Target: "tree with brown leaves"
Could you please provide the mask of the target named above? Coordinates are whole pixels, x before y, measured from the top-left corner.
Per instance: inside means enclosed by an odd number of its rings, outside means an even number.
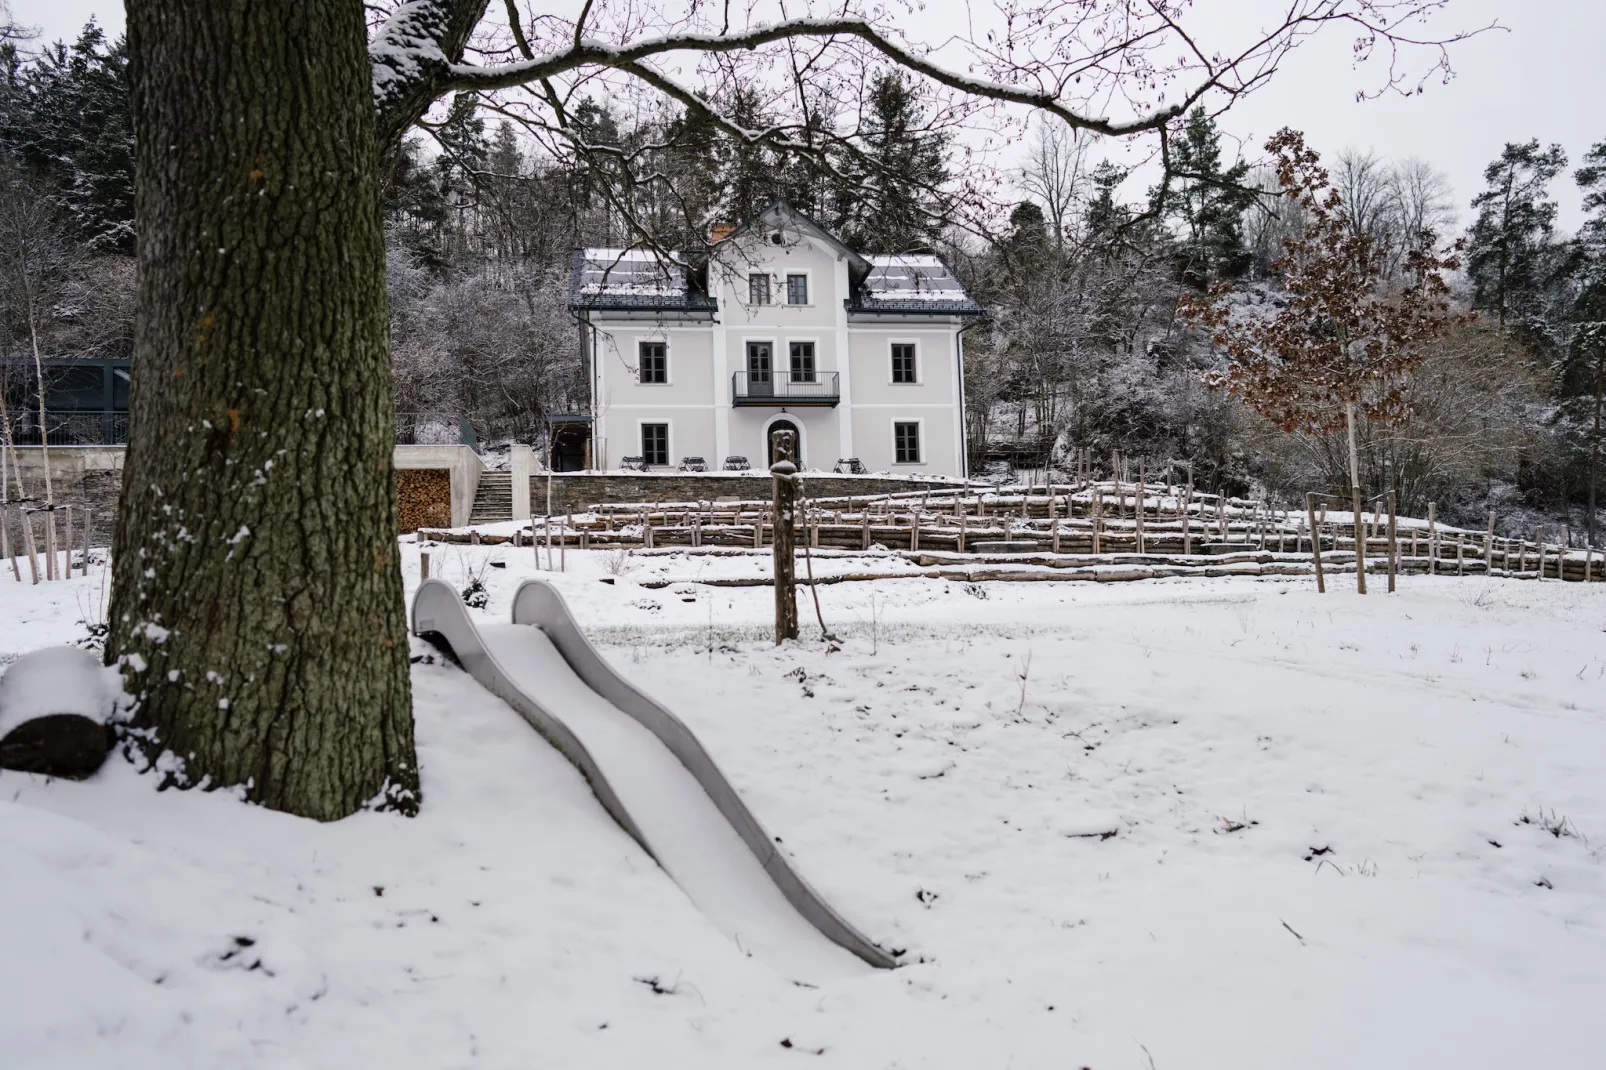
[[[1379,424],[1397,421],[1409,413],[1406,386],[1433,343],[1462,318],[1452,309],[1442,272],[1457,269],[1460,243],[1443,252],[1429,229],[1407,237],[1400,280],[1390,283],[1386,267],[1395,253],[1389,238],[1350,227],[1342,197],[1300,132],[1285,128],[1268,141],[1281,194],[1294,202],[1305,219],[1298,233],[1283,240],[1283,254],[1272,266],[1285,292],[1280,306],[1267,316],[1241,301],[1225,286],[1217,286],[1207,298],[1184,302],[1183,315],[1205,330],[1229,360],[1225,369],[1206,374],[1207,385],[1227,391],[1287,432],[1347,432],[1359,593],[1366,593],[1362,502],[1355,429],[1357,411]]]

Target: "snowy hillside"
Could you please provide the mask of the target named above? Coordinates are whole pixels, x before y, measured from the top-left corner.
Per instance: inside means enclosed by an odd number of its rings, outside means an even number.
[[[579,775],[503,704],[417,642],[414,681],[426,805],[416,821],[370,813],[325,826],[242,805],[228,794],[161,792],[117,758],[85,784],[0,772],[0,1047],[6,1067],[756,1067],[806,1060],[849,1068],[1117,1068],[1586,1067],[1600,1065],[1596,1015],[1606,989],[1606,585],[1407,578],[1398,596],[1315,595],[1308,580],[1164,581],[1116,585],[956,584],[913,578],[821,588],[822,612],[844,646],[770,647],[768,588],[640,587],[652,575],[747,574],[752,560],[625,559],[572,551],[557,583],[610,660],[689,722],[808,879],[857,927],[901,956],[902,968],[810,989],[785,981],[712,926],[597,804]],[[94,570],[86,580],[6,588],[0,658],[80,636],[101,584]],[[512,589],[532,571],[526,550],[437,547],[432,571],[454,582],[489,559],[487,619],[505,620]],[[410,585],[417,582],[416,547],[404,543]]]

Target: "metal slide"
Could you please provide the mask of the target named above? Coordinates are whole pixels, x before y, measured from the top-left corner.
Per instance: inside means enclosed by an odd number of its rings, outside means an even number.
[[[816,983],[895,966],[894,959],[839,916],[792,867],[690,730],[674,714],[615,673],[584,636],[558,592],[545,581],[527,580],[515,594],[511,623],[477,626],[451,585],[432,578],[421,585],[413,604],[413,632],[445,643],[474,679],[512,707],[580,770],[609,814],[660,864],[707,917],[749,954],[769,963],[793,980]]]

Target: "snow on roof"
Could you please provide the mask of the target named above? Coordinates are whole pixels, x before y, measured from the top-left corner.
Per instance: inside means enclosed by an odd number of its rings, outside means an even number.
[[[970,300],[959,281],[938,257],[931,255],[875,255],[866,257],[872,268],[863,285],[864,296],[872,300],[918,300],[962,303],[969,304]]]
[[[579,269],[578,290],[581,294],[593,295],[647,297],[667,297],[684,295],[687,289],[686,271],[683,266],[668,262],[649,250],[632,249],[591,248],[582,251]]]

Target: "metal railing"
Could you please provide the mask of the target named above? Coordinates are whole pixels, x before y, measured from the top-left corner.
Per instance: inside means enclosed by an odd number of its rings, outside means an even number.
[[[42,436],[38,409],[19,408],[12,410],[12,433],[17,446],[59,446],[124,445],[128,442],[129,413],[122,410],[46,410],[44,414],[44,432]],[[395,420],[395,443],[414,445],[468,445],[477,449],[477,436],[471,421],[465,416],[456,413],[440,414],[397,413]]]
[[[39,410],[12,410],[12,434],[17,446],[58,446],[123,445],[127,443],[128,429],[128,413],[124,411],[80,410],[45,410],[42,435]]]
[[[838,372],[821,372],[805,377],[779,371],[756,373],[747,370],[733,373],[733,405],[836,405],[840,402]]]

